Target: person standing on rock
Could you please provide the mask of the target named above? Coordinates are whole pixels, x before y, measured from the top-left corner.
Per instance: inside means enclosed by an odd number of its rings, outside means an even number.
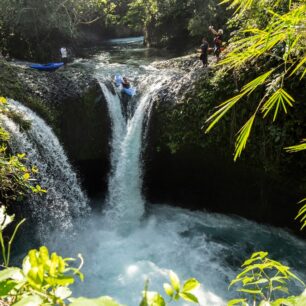
[[[202,61],[203,65],[203,67],[207,67],[208,65],[208,49],[209,45],[206,38],[203,38],[202,43],[202,45],[200,47],[201,51],[200,60]]]
[[[68,53],[66,48],[64,47],[63,46],[60,50],[61,55],[61,59],[65,66],[68,62]]]
[[[213,33],[215,37],[214,38],[214,53],[216,57],[218,63],[220,59],[221,48],[222,46],[222,40],[223,30],[221,29],[218,30],[218,32],[215,30],[214,30],[213,26],[209,26],[209,30]]]

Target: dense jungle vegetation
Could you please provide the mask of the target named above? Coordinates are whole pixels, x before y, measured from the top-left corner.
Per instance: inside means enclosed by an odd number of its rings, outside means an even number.
[[[17,0],[0,0],[0,50],[2,55],[30,60],[57,56],[56,51],[63,43],[75,48],[88,42],[86,33],[99,33],[107,37],[114,33],[128,35],[132,33],[144,34],[146,45],[173,48],[190,46],[207,32],[208,25],[213,24],[217,27],[224,27],[227,20],[227,33],[232,32],[224,57],[196,84],[195,89],[186,96],[184,103],[167,114],[164,120],[170,128],[167,135],[162,135],[164,141],[173,152],[190,143],[207,146],[224,147],[224,152],[230,154],[233,150],[236,161],[246,149],[242,158],[247,162],[261,164],[267,172],[281,174],[283,178],[296,176],[300,191],[305,192],[305,178],[306,164],[305,159],[306,139],[305,113],[306,35],[306,5],[304,0],[225,0],[222,5],[212,0],[134,0],[128,1],[86,0],[57,0],[53,1]],[[108,297],[91,300],[83,298],[72,299],[69,287],[77,278],[84,279],[81,270],[83,259],[80,255],[80,266],[71,267],[72,258],[63,258],[55,253],[50,254],[46,247],[29,251],[20,268],[10,266],[11,247],[22,221],[7,236],[2,233],[13,221],[14,217],[5,211],[29,192],[46,193],[34,179],[38,170],[34,166],[30,169],[23,164],[24,154],[12,155],[7,143],[10,136],[0,124],[0,199],[2,206],[0,210],[0,244],[2,252],[2,262],[0,274],[0,305],[93,305],[116,306],[120,305]],[[288,283],[295,281],[305,286],[286,266],[269,258],[266,252],[258,252],[243,263],[241,273],[231,282],[230,287],[236,286],[238,299],[230,301],[228,305],[279,306],[283,305],[300,306],[306,305],[306,292],[294,297],[288,290]],[[140,306],[163,306],[181,299],[197,304],[198,298],[191,292],[199,286],[197,279],[190,279],[182,284],[177,275],[173,272],[169,275],[170,283],[164,284],[167,300],[160,293],[150,292],[146,283]],[[10,111],[5,98],[0,98],[0,113],[15,118],[23,129],[27,129],[31,123],[24,120],[21,115]],[[303,227],[306,227],[306,205],[296,214]],[[204,131],[209,132],[213,129],[213,136],[203,145]],[[299,158],[299,169],[291,167],[293,158]],[[230,131],[227,138],[220,130]]]

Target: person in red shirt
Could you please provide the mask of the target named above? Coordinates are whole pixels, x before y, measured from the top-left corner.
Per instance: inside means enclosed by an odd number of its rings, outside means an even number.
[[[218,30],[218,32],[212,27],[214,26],[209,26],[209,30],[213,33],[215,37],[214,38],[214,53],[216,57],[218,63],[219,59],[220,61],[220,56],[222,44],[222,40],[223,30],[221,29]]]

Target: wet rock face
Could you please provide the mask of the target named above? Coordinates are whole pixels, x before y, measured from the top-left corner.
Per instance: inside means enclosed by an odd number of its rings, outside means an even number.
[[[198,80],[202,78],[209,77],[210,72],[207,68],[203,68],[201,63],[196,55],[190,55],[181,57],[159,62],[153,63],[152,66],[158,69],[167,69],[172,70],[172,74],[164,83],[153,98],[155,101],[155,109],[164,108],[168,109],[178,104],[182,103],[185,99],[185,95],[187,94],[195,88],[194,85]]]

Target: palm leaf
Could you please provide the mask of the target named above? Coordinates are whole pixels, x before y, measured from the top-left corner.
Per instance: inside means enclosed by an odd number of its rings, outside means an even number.
[[[273,71],[273,69],[261,75],[247,84],[243,87],[239,94],[229,99],[222,103],[218,106],[218,110],[211,115],[206,121],[206,123],[211,122],[207,129],[206,129],[205,133],[208,133],[218,122],[237,102],[241,100],[241,98],[245,96],[250,94],[266,81]]]
[[[264,83],[274,70],[273,69],[261,75],[247,84],[242,88],[242,93],[247,93],[248,95],[252,93],[256,88]]]
[[[289,153],[293,153],[298,152],[304,150],[306,150],[306,139],[303,139],[301,143],[297,145],[293,146],[287,147],[284,149]]]
[[[243,96],[243,94],[239,94],[229,99],[218,106],[219,109],[210,116],[206,121],[206,123],[212,121],[206,130],[205,133],[208,133],[223,116],[240,100]]]
[[[243,150],[245,149],[247,141],[250,135],[253,124],[255,119],[256,113],[254,113],[240,130],[238,133],[238,134],[235,145],[235,150],[234,161],[236,161],[238,157],[240,157]]]
[[[306,227],[306,198],[305,198],[299,202],[299,204],[303,204],[304,203],[305,205],[299,210],[298,214],[295,219],[295,220],[300,219],[300,221],[302,224],[301,230],[302,230]]]
[[[303,57],[291,73],[290,76],[294,75],[306,62],[306,56],[305,54],[304,59]],[[301,79],[303,78],[306,73],[306,68],[305,68],[302,74]]]
[[[276,92],[275,91],[271,97],[265,102],[261,109],[261,111],[265,114],[263,115],[264,119],[274,108],[274,113],[273,120],[274,122],[279,112],[279,110],[281,107],[286,114],[287,114],[287,109],[286,105],[292,107],[294,101],[293,97],[288,94],[283,88],[279,88]]]

